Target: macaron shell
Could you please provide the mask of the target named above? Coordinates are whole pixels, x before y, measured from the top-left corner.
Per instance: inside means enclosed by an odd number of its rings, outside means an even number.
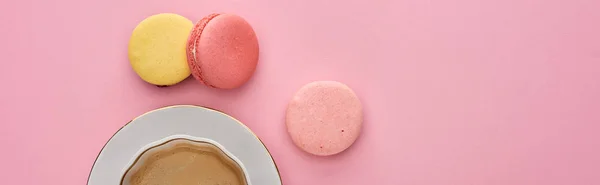
[[[145,81],[152,84],[162,86],[172,85],[182,81],[190,75],[190,70],[187,63],[186,48],[186,42],[193,25],[191,21],[186,18],[176,14],[166,13],[151,16],[142,21],[133,31],[129,44],[128,53],[130,63],[134,71]]]
[[[208,23],[211,20],[220,14],[217,13],[206,16],[199,21],[197,22],[192,30],[188,39],[187,52],[187,61],[194,78],[206,85],[207,85],[203,79],[202,78],[202,73],[201,69],[200,64],[197,60],[196,55],[196,47],[198,44],[199,39],[201,34],[202,34],[204,28]]]
[[[207,85],[218,88],[229,89],[235,88],[240,86],[249,80],[255,71],[258,60],[259,49],[257,37],[251,25],[241,17],[233,14],[219,14],[208,21],[208,23],[203,27],[202,32],[196,42],[195,52],[196,62],[199,66],[199,70],[195,68],[192,73],[197,79],[201,79]]]
[[[333,81],[319,81],[310,83],[304,86],[297,92],[289,103],[286,113],[286,124],[287,130],[292,140],[298,147],[307,152],[316,155],[325,156],[337,154],[345,150],[353,144],[360,134],[363,120],[362,107],[361,102],[353,91],[347,86],[341,83]]]

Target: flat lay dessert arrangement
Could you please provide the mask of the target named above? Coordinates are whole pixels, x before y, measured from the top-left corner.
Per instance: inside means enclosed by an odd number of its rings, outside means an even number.
[[[0,45],[2,89],[0,93],[0,163],[1,185],[379,185],[600,185],[600,0],[312,0],[281,1],[275,0],[5,0],[0,3]]]
[[[88,185],[118,184],[123,185],[156,185],[160,184],[197,185],[281,185],[282,181],[276,163],[263,143],[252,131],[241,122],[221,111],[199,105],[175,105],[151,111],[134,119],[117,132],[108,142],[98,156],[90,174]],[[246,83],[253,75],[259,62],[259,47],[260,33],[256,33],[251,25],[243,17],[230,13],[214,13],[206,16],[195,23],[183,16],[171,13],[162,13],[147,17],[136,26],[131,35],[128,47],[129,62],[133,70],[141,80],[161,88],[168,88],[177,84],[188,78],[194,78],[198,85],[225,90],[238,88]],[[310,82],[298,89],[289,102],[287,109],[282,111],[288,136],[298,148],[311,155],[326,157],[343,152],[359,138],[363,122],[362,105],[358,95],[347,85],[338,81],[323,80]]]

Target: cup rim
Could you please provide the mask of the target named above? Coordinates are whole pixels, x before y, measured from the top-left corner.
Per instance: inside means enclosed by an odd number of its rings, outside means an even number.
[[[175,140],[180,139],[187,140],[193,142],[203,142],[211,144],[219,149],[228,157],[236,163],[241,169],[247,185],[251,185],[250,178],[247,172],[247,170],[243,163],[234,155],[223,146],[217,142],[211,139],[201,137],[197,137],[183,134],[175,134],[156,141],[150,143],[146,145],[136,152],[135,154],[126,165],[126,169],[120,174],[121,178],[119,185],[123,185],[125,178],[126,174],[133,168],[135,163],[139,160],[144,153],[149,150],[160,146],[168,143]]]
[[[180,130],[184,127],[189,127],[189,120],[184,119],[182,124],[176,124],[179,126],[162,128],[159,124],[157,126],[166,130],[158,131],[153,127],[147,128],[140,120],[159,115],[188,115],[197,119],[205,119],[194,115],[199,114],[206,116],[216,113],[213,118],[216,118],[224,116],[231,120],[252,136],[260,144],[260,148],[265,152],[266,156],[270,162],[270,166],[265,163],[258,164],[253,162],[243,164],[246,171],[246,177],[250,177],[247,182],[254,184],[255,180],[264,183],[276,185],[283,185],[281,174],[272,154],[261,139],[247,126],[237,119],[217,109],[204,106],[189,104],[174,104],[151,110],[135,117],[119,128],[104,144],[90,167],[89,175],[86,184],[102,185],[108,182],[116,184],[120,182],[122,175],[127,164],[132,157],[139,149],[156,140],[175,134],[185,134],[193,136],[206,134],[195,130]],[[140,133],[136,133],[131,130],[134,129],[139,129],[143,128],[152,130],[152,134],[144,138],[154,138],[153,140],[145,141],[146,139],[131,141],[122,137],[137,137]],[[235,154],[240,161],[250,160],[246,154],[240,155],[235,147],[227,149],[231,152]],[[136,147],[131,149],[124,148],[122,152],[115,152],[117,143]],[[255,160],[266,160],[259,151],[250,151],[254,155],[261,155]],[[199,136],[217,141],[217,138]],[[242,141],[244,143],[250,144],[255,147],[253,142]],[[227,146],[232,143],[218,143],[224,146]],[[154,137],[157,135],[164,135],[161,137]],[[257,172],[259,169],[268,171],[264,171]],[[138,142],[144,142],[142,145]],[[253,177],[257,175],[259,178]]]

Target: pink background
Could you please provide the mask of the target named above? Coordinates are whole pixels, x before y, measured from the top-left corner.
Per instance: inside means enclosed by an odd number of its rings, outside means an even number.
[[[220,109],[243,121],[266,143],[277,163],[285,185],[321,184],[500,185],[600,185],[600,0],[304,0],[300,1],[264,0],[176,0],[171,2],[155,0],[2,0],[0,4],[0,76],[2,80],[0,130],[0,173],[2,184],[41,184],[84,185],[95,158],[106,141],[129,120],[149,110],[173,104],[196,104]],[[170,88],[158,88],[142,82],[130,68],[127,58],[127,45],[132,29],[145,17],[162,12],[175,12],[195,21],[212,12],[232,12],[243,16],[255,27],[261,47],[260,62],[255,76],[242,88],[229,91],[209,89],[190,79]],[[362,99],[365,109],[364,133],[348,151],[334,157],[316,157],[303,153],[293,145],[285,130],[283,118],[286,105],[293,93],[304,84],[315,80],[339,80],[351,86]]]

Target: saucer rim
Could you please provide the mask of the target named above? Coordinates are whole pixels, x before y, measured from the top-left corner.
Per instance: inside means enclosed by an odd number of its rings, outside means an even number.
[[[86,185],[89,185],[93,170],[97,163],[100,156],[105,149],[109,142],[120,132],[127,126],[131,124],[134,121],[148,114],[158,111],[166,109],[182,107],[186,107],[197,108],[203,109],[221,114],[226,116],[233,120],[237,123],[243,127],[259,141],[267,153],[272,163],[275,167],[279,181],[279,185],[283,185],[283,182],[281,178],[281,174],[275,161],[271,153],[262,140],[247,126],[239,120],[228,114],[224,112],[214,108],[203,106],[188,104],[180,104],[174,105],[166,106],[148,111],[132,119],[122,126],[115,132],[111,136],[104,144],[96,156],[92,165],[89,171],[88,177],[86,181]],[[177,136],[182,134],[175,134],[167,137]]]

